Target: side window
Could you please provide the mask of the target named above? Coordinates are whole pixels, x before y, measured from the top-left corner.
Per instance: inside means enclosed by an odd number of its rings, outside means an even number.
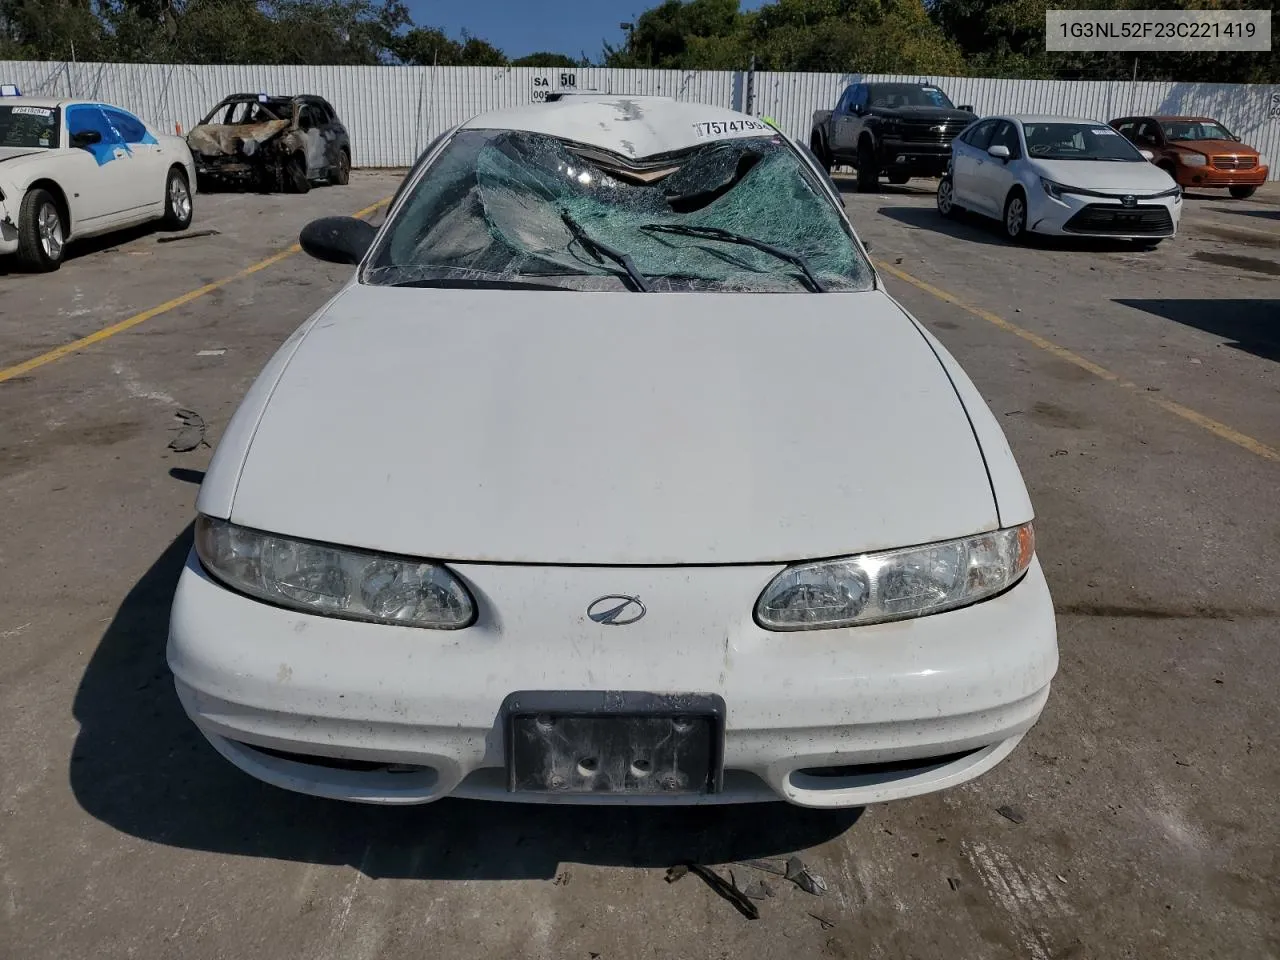
[[[138,144],[154,142],[154,138],[149,134],[144,124],[136,117],[122,110],[105,107],[103,111],[123,141],[129,144]]]
[[[309,103],[304,103],[301,107],[299,115],[299,125],[302,130],[307,131],[319,128],[324,123],[321,119],[319,110],[313,105]]]
[[[1143,120],[1137,126],[1133,139],[1135,143],[1145,146],[1153,146],[1157,145],[1156,126],[1153,120]]]
[[[1133,140],[1135,131],[1136,121],[1128,119],[1114,124],[1115,129],[1123,136],[1127,139]]]
[[[101,136],[100,144],[106,145],[121,143],[115,131],[99,106],[90,104],[74,104],[66,108],[66,122],[69,135],[73,137],[77,134],[85,132],[96,132]]]
[[[978,150],[985,151],[989,146],[996,127],[999,121],[992,119],[983,121],[976,125],[964,138],[965,142]]]
[[[854,87],[850,86],[845,89],[840,98],[836,107],[836,113],[847,113],[851,112]]]
[[[853,105],[858,107],[865,108],[868,103],[869,88],[864,84],[859,84],[854,88],[853,97]]]
[[[1014,124],[1003,120],[993,135],[988,146],[1003,145],[1007,147],[1010,153],[1010,159],[1018,159],[1023,155],[1020,148],[1018,132]]]

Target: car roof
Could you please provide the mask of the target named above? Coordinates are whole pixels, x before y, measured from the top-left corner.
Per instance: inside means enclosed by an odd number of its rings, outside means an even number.
[[[548,135],[635,158],[649,157],[673,152],[720,140],[757,136],[778,136],[777,131],[757,118],[721,107],[678,101],[668,97],[631,96],[608,94],[580,94],[553,101],[498,110],[476,116],[462,125],[462,129],[508,129]]]
[[[997,119],[1006,119],[1024,124],[1029,123],[1068,123],[1089,124],[1099,126],[1107,126],[1102,122],[1089,118],[1072,116],[1041,114],[1014,114],[1000,117]]]
[[[1219,123],[1215,118],[1203,116],[1191,115],[1152,115],[1147,118],[1161,122],[1170,121],[1212,122]]]
[[[28,97],[27,96],[11,97],[0,97],[0,106],[29,106],[43,108],[55,108],[83,101],[79,101],[56,98]]]

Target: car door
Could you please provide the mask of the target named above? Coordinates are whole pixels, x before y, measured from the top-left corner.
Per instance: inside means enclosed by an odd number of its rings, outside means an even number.
[[[832,152],[846,158],[852,158],[856,153],[857,133],[860,119],[856,112],[858,102],[865,103],[866,89],[864,85],[858,84],[848,88],[833,118],[832,133]]]
[[[100,104],[69,104],[65,109],[68,145],[72,147],[65,162],[66,182],[62,184],[71,208],[73,233],[96,232],[108,229],[126,218],[136,190],[131,180],[136,172],[129,150],[105,115]],[[73,146],[76,136],[83,133],[98,134],[97,142],[77,147]]]
[[[1003,161],[988,154],[978,168],[977,183],[987,209],[999,211],[1002,215],[1007,196],[1016,182],[1017,161],[1023,157],[1017,125],[1004,119],[995,126],[988,148],[1003,144],[1010,152],[1009,160]]]
[[[1140,150],[1147,150],[1157,156],[1162,148],[1162,136],[1157,122],[1149,117],[1138,120],[1131,142]]]
[[[103,112],[130,154],[132,170],[129,187],[131,195],[123,215],[128,219],[141,219],[158,215],[163,212],[167,174],[167,161],[157,139],[139,118],[120,108],[104,105]]]
[[[989,207],[984,200],[980,183],[981,172],[989,158],[985,152],[998,124],[1003,121],[988,118],[973,126],[967,133],[953,141],[952,180],[955,201],[965,207],[989,213]]]
[[[326,155],[324,134],[325,122],[323,116],[317,107],[309,102],[304,102],[299,105],[298,120],[299,133],[303,141],[308,179],[319,179],[328,173],[328,162]]]

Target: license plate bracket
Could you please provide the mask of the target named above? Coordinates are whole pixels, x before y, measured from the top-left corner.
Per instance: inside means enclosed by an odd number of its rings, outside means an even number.
[[[657,795],[718,793],[722,788],[725,705],[721,696],[706,694],[661,694],[627,691],[525,691],[508,695],[502,707],[508,791],[513,793]]]

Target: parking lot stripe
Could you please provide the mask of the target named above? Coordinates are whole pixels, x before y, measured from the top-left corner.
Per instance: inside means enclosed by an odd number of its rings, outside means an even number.
[[[1280,462],[1280,451],[1227,425],[1179,403],[1155,394],[1058,344],[984,309],[967,303],[956,296],[883,261],[875,260],[877,268],[931,295],[1022,339],[1060,359],[1086,370],[1099,378],[1136,393],[1162,409],[1202,428],[1217,436],[1269,461]]]
[[[13,366],[0,369],[0,383],[21,376],[47,364],[84,349],[153,318],[171,311],[236,281],[255,274],[300,252],[302,248],[296,243],[231,275],[219,279],[73,341]],[[366,217],[390,202],[389,196],[353,214],[358,218]]]

